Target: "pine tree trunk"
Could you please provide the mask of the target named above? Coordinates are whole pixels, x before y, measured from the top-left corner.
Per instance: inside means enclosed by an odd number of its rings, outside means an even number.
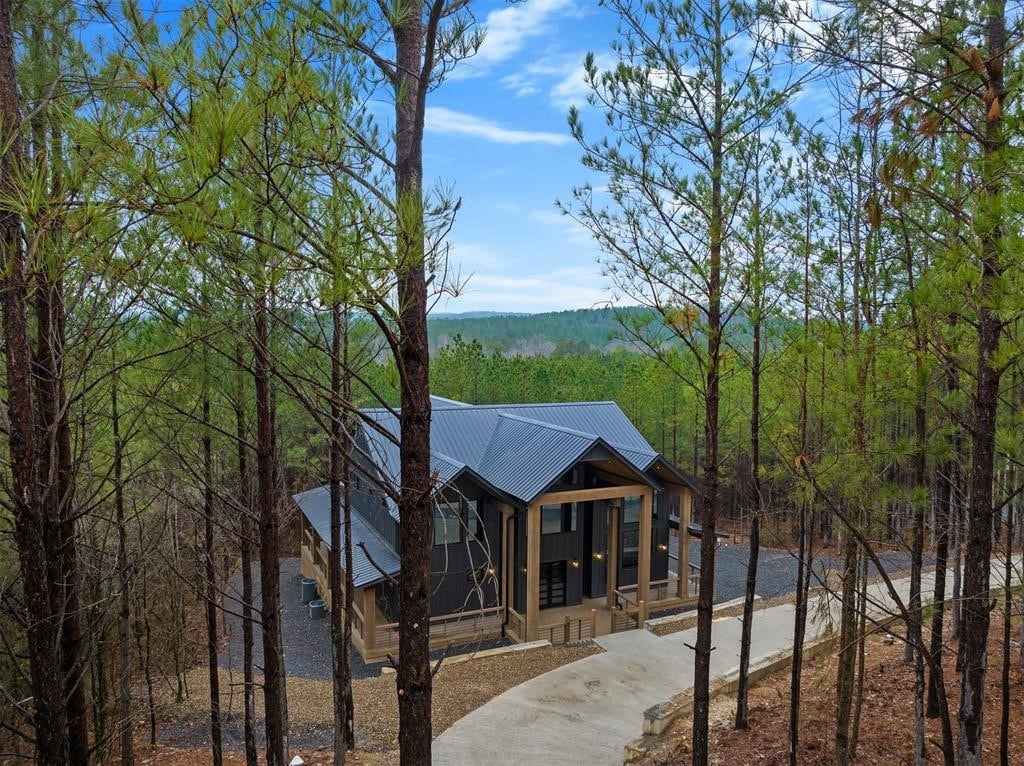
[[[236,349],[237,388],[235,406],[237,463],[239,480],[239,492],[243,508],[240,525],[240,548],[242,587],[243,691],[244,729],[244,747],[247,766],[256,766],[258,758],[256,738],[255,703],[255,690],[253,660],[254,641],[253,614],[252,540],[251,505],[252,496],[248,460],[247,431],[244,412],[245,408],[244,355],[240,344]]]
[[[342,567],[343,544],[342,537],[343,515],[343,452],[348,450],[348,444],[344,440],[342,401],[343,374],[342,363],[343,330],[340,305],[332,306],[331,377],[329,470],[330,482],[330,541],[331,559],[329,563],[330,588],[332,605],[331,614],[332,668],[334,723],[333,761],[336,766],[344,766],[348,746],[347,723],[351,689],[349,648],[346,642],[345,624],[348,613],[345,608],[346,598]]]
[[[987,120],[981,160],[982,203],[987,215],[974,217],[981,250],[981,274],[976,293],[979,297],[976,383],[972,417],[972,454],[968,519],[962,596],[963,612],[959,658],[962,667],[959,719],[958,762],[964,766],[980,766],[982,755],[982,733],[988,641],[990,624],[989,597],[993,525],[992,495],[993,491],[996,421],[1001,370],[996,367],[1003,327],[995,302],[1000,291],[1002,234],[999,210],[1004,159],[999,155],[1005,144],[1001,115]],[[994,0],[987,4],[987,58],[985,69],[989,89],[1005,111],[1004,65],[1006,42],[1005,0]]]
[[[267,766],[284,766],[288,729],[283,675],[284,671],[280,620],[279,517],[275,494],[274,416],[270,375],[270,322],[267,292],[261,292],[256,298],[254,353],[254,373],[257,425],[257,506],[259,518],[260,570],[260,611],[263,651],[263,678]]]
[[[754,282],[753,297],[751,376],[751,413],[750,420],[751,482],[753,501],[745,591],[744,595],[735,722],[735,729],[747,729],[748,723],[749,669],[754,602],[756,595],[757,575],[760,541],[760,522],[763,509],[763,500],[760,473],[760,429],[761,337],[764,305],[763,244],[761,233],[761,188],[758,176],[754,182],[754,203],[755,228],[752,269]]]
[[[1011,690],[1010,672],[1011,660],[1011,623],[1013,598],[1012,593],[1012,579],[1013,575],[1012,554],[1013,502],[1007,504],[1005,538],[1003,626],[1003,651],[1001,673],[1001,709],[1000,732],[1000,766],[1009,766],[1010,762],[1009,734],[1010,728]]]
[[[720,367],[722,324],[722,259],[724,218],[723,207],[722,177],[724,166],[724,75],[722,59],[723,9],[721,0],[713,0],[708,10],[713,20],[716,39],[714,75],[714,120],[710,135],[712,144],[711,195],[709,230],[709,255],[706,290],[708,299],[704,443],[702,490],[702,508],[701,563],[697,609],[697,635],[695,644],[692,741],[694,766],[707,766],[710,754],[709,729],[711,643],[716,556],[716,530],[720,503],[719,492],[720,485],[718,448],[719,440]]]
[[[422,148],[425,105],[429,73],[424,71],[423,50],[423,0],[410,0],[393,20],[396,56],[395,85],[395,175],[398,215],[396,272],[400,338],[399,355],[401,410],[400,468],[402,485],[399,503],[402,525],[400,540],[401,578],[399,586],[399,665],[397,675],[400,761],[403,766],[417,766],[431,762],[431,717],[432,677],[429,659],[430,575],[431,533],[433,514],[430,444],[429,352],[426,318],[427,288],[425,271]]]
[[[37,761],[44,764],[65,764],[71,759],[59,623],[52,611],[54,596],[50,583],[45,519],[37,490],[36,443],[31,349],[27,316],[28,300],[27,271],[22,239],[22,221],[15,210],[0,209],[0,282],[8,399],[8,433],[14,530],[23,594],[29,668],[33,700],[32,718]],[[21,119],[10,0],[0,0],[0,138],[5,149],[0,154],[0,191],[16,200],[21,195],[15,185],[24,172],[24,156],[20,134]]]
[[[132,665],[131,660],[131,614],[130,603],[131,583],[127,552],[127,531],[125,523],[123,475],[123,446],[120,433],[120,420],[118,406],[118,373],[114,371],[111,381],[111,418],[114,447],[114,464],[113,469],[115,517],[117,528],[117,560],[116,564],[119,591],[118,640],[120,666],[118,670],[117,715],[120,734],[120,754],[121,766],[132,766],[134,762],[133,734],[134,724],[131,703]]]
[[[205,605],[207,652],[209,683],[211,754],[213,766],[221,766],[223,762],[222,730],[220,700],[217,613],[217,594],[215,561],[213,468],[212,442],[210,434],[210,403],[205,381],[202,404],[204,429],[202,438],[204,491],[203,496],[204,535]]]

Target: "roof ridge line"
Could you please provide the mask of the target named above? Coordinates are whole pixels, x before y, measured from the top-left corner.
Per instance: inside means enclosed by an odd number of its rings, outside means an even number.
[[[502,413],[499,417],[540,426],[550,429],[594,440],[602,439],[600,435],[582,431],[559,425],[518,415]]]

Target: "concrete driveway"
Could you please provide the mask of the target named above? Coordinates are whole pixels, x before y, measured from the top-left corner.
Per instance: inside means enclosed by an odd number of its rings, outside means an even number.
[[[499,695],[446,730],[434,742],[433,763],[454,766],[509,766],[577,763],[621,765],[625,745],[642,734],[644,711],[693,686],[693,652],[686,645],[696,643],[696,628],[659,638],[646,630],[636,630],[595,639],[606,651],[553,670]],[[791,648],[795,607],[786,604],[755,611],[751,665]],[[741,628],[739,618],[722,618],[713,624],[712,676],[722,676],[737,666]],[[823,595],[810,601],[807,641],[825,633],[838,615],[838,602]],[[874,617],[894,612],[891,600],[883,586],[871,586]],[[909,578],[895,582],[903,599],[909,591]],[[932,575],[925,575],[922,586],[927,594],[932,589]]]

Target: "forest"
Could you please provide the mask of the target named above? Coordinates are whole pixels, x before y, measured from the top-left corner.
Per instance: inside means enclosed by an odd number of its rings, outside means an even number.
[[[398,711],[392,759],[407,766],[431,763],[436,670],[430,666],[430,553],[437,476],[430,471],[431,394],[473,403],[614,400],[660,453],[699,481],[700,585],[693,650],[677,661],[694,667],[692,728],[686,762],[717,762],[711,717],[716,530],[741,531],[750,548],[734,727],[746,730],[750,648],[759,546],[783,549],[797,561],[790,691],[783,705],[788,763],[857,764],[865,686],[869,586],[881,582],[899,606],[887,629],[901,644],[915,692],[911,724],[914,763],[1017,763],[1010,709],[1021,706],[1016,664],[1024,664],[1020,552],[1024,542],[1022,290],[1024,6],[1005,0],[766,0],[605,0],[590,10],[613,17],[617,36],[582,62],[588,108],[569,107],[566,128],[581,171],[552,204],[596,244],[610,306],[534,319],[524,317],[428,318],[431,307],[462,290],[447,247],[462,202],[455,189],[424,174],[427,108],[487,37],[480,0],[188,0],[169,18],[149,3],[0,0],[0,317],[3,354],[0,468],[0,762],[136,764],[163,736],[162,702],[204,695],[202,763],[290,763],[290,701],[282,638],[280,562],[297,554],[293,492],[329,483],[332,548],[352,526],[348,489],[353,465],[366,458],[352,434],[369,406],[401,412],[401,484],[379,483],[401,514],[398,653],[387,695]],[[353,703],[351,550],[331,560],[330,659],[328,763],[362,762],[357,744],[364,726]],[[801,662],[810,591],[828,586],[840,605],[826,751],[811,753],[801,743]],[[227,621],[240,623],[244,650],[237,711],[221,710],[221,658]],[[909,557],[910,598],[899,598],[879,555],[895,548]],[[835,583],[816,583],[813,557],[826,549],[842,563]],[[238,753],[227,742],[234,723],[243,731]]]

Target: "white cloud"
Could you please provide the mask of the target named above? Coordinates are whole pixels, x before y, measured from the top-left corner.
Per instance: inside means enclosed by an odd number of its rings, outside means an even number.
[[[502,78],[501,83],[504,87],[514,92],[516,96],[529,96],[545,91],[552,105],[561,110],[566,110],[571,106],[583,107],[586,103],[586,96],[591,90],[585,79],[585,70],[583,64],[585,53],[579,52],[557,56],[549,56],[543,60],[529,64],[520,70]],[[611,54],[602,54],[595,57],[595,62],[599,71],[613,67],[616,61]]]
[[[478,310],[538,312],[591,307],[604,304],[615,298],[609,290],[611,283],[598,269],[579,266],[529,276],[483,273],[473,274],[459,296],[448,298],[437,311],[467,311]]]
[[[463,78],[481,75],[493,66],[509,59],[521,51],[530,39],[544,34],[552,29],[552,21],[559,16],[577,14],[577,9],[574,0],[529,0],[528,2],[511,5],[489,12],[482,24],[485,31],[485,39],[476,54],[453,71],[454,78]]]
[[[568,134],[540,131],[519,130],[506,127],[498,123],[468,114],[443,107],[428,107],[425,116],[427,132],[472,136],[496,143],[517,144],[537,143],[553,145],[564,145],[572,139]]]

